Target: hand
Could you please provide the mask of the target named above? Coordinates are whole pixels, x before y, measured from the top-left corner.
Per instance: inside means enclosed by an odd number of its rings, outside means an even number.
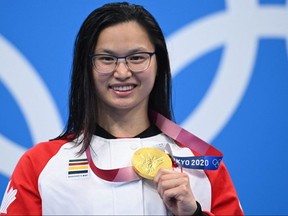
[[[157,174],[154,178],[154,181],[156,185],[157,190],[167,208],[175,215],[192,215],[196,211],[197,207],[196,201],[190,187],[189,177],[186,173],[181,173],[168,169],[160,169]]]

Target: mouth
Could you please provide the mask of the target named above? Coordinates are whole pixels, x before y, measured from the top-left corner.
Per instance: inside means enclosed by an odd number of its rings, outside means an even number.
[[[114,86],[110,86],[111,89],[115,91],[121,92],[125,92],[130,91],[136,87],[136,85],[122,85],[120,86],[116,85]]]

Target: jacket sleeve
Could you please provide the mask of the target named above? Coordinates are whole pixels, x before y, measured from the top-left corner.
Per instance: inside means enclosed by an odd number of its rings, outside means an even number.
[[[14,171],[9,182],[2,201],[1,207],[0,214],[14,215],[41,215],[42,211],[40,195],[38,189],[38,175],[35,169],[35,164],[31,159],[27,151],[20,159],[14,170]]]
[[[208,177],[211,184],[212,192],[211,212],[205,211],[203,212],[209,215],[244,215],[244,214],[235,189],[231,178],[225,166],[223,161],[222,161],[220,166],[217,171],[209,170],[210,171],[205,171]]]
[[[26,152],[24,154],[20,159],[18,163],[15,168],[10,180],[3,198],[2,204],[0,210],[0,214],[15,215],[42,215],[42,201],[38,184],[38,180],[41,173],[49,161],[59,150],[63,144],[65,144],[68,140],[55,140],[53,141],[45,142],[37,144]]]

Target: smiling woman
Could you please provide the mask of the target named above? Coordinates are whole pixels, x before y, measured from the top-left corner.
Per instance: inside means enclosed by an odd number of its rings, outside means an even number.
[[[97,100],[99,125],[108,131],[111,123],[114,125],[112,134],[118,137],[130,137],[140,133],[150,126],[148,117],[142,118],[145,112],[147,116],[149,96],[153,88],[156,75],[157,67],[155,55],[149,54],[154,52],[154,46],[150,41],[149,37],[144,28],[135,21],[131,21],[114,25],[106,28],[100,33],[95,50],[96,56],[111,53],[115,55],[125,56],[125,61],[119,61],[116,56],[116,62],[112,63],[113,70],[108,74],[100,73],[99,62],[94,61],[93,74],[97,96],[99,100]],[[113,122],[106,122],[108,119],[120,123],[119,117],[123,118],[124,116],[118,114],[125,113],[127,120],[123,120],[124,125],[118,125]],[[101,69],[108,64],[106,59],[104,65]],[[138,70],[132,70],[131,67]],[[131,118],[132,115],[136,118]],[[110,61],[108,65],[111,65]]]
[[[85,20],[80,29],[75,43],[67,127],[62,134],[53,140],[36,145],[22,156],[13,173],[5,194],[1,208],[1,213],[16,214],[69,214],[118,215],[122,214],[143,215],[243,215],[235,189],[222,159],[222,155],[219,151],[174,123],[171,105],[171,78],[168,54],[163,34],[154,17],[142,6],[125,3],[111,3],[94,10]],[[176,157],[185,160],[195,159],[196,163],[187,169],[176,163]],[[129,195],[129,200],[122,198]],[[137,154],[136,159],[132,156]],[[206,162],[201,165],[202,160]]]

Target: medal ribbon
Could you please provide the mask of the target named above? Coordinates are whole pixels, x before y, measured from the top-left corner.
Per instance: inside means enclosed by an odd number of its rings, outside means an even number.
[[[86,150],[87,159],[90,167],[95,174],[99,177],[107,181],[116,182],[124,182],[133,181],[139,179],[141,178],[135,173],[135,172],[132,166],[128,167],[113,169],[101,169],[97,167],[94,163],[92,159],[90,148],[89,146]]]
[[[216,170],[220,165],[221,159],[222,161],[223,154],[215,148],[199,138],[188,131],[182,128],[175,123],[160,114],[155,112],[151,112],[152,121],[162,132],[177,142],[178,146],[190,148],[189,149],[196,152],[203,156],[199,156],[183,157],[173,156],[175,162],[180,166],[185,168],[194,169]],[[127,182],[137,180],[141,178],[135,173],[133,166],[113,169],[101,169],[97,167],[94,163],[92,159],[90,147],[85,150],[88,162],[91,169],[97,176],[104,180],[114,182]]]
[[[202,156],[181,157],[173,156],[176,163],[180,166],[184,168],[194,169],[215,170],[220,166],[220,163],[223,157],[222,153],[214,147],[198,137],[166,118],[162,115],[158,113],[152,111],[151,114],[152,120],[157,127],[165,134],[177,142],[178,146],[190,148],[189,149],[196,152]]]

